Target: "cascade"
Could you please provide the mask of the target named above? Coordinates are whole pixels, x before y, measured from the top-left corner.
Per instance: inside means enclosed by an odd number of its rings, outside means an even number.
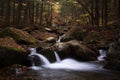
[[[57,62],[61,62],[61,60],[57,52],[55,50],[54,52],[56,59]]]
[[[30,52],[31,51],[30,55],[35,54],[37,53],[36,48],[29,48]]]
[[[65,59],[58,63],[59,62],[55,63],[52,63],[48,65],[43,65],[44,68],[57,69],[61,69],[74,70],[78,70],[76,71],[81,70],[81,71],[88,70],[98,70],[98,68],[101,69],[101,65],[97,65],[93,63],[85,62],[80,62],[70,58],[66,58],[68,59]]]
[[[42,55],[37,53],[35,48],[32,48],[30,49],[31,53],[29,56],[32,56],[30,57],[35,56],[39,57],[40,61],[41,63],[42,61],[42,66],[41,64],[42,68],[39,66],[35,66],[35,65],[31,67],[31,68],[35,70],[39,70],[43,68],[58,69],[64,69],[75,70],[79,71],[77,70],[98,70],[98,68],[101,69],[102,65],[100,65],[88,62],[81,62],[74,60],[76,59],[67,58],[63,60],[61,60],[58,54],[54,51],[54,52],[56,59],[57,62],[53,63],[50,63],[46,57]],[[103,56],[104,51],[100,50],[99,50],[101,55]],[[101,56],[100,58],[98,57],[99,60],[101,60]]]
[[[35,48],[31,48],[30,50],[31,52],[29,56],[38,56],[44,66],[45,65],[50,64],[50,63],[46,57],[41,54],[39,54],[37,53]]]
[[[61,42],[62,37],[60,35],[58,39],[56,42]]]
[[[100,57],[99,55],[97,59],[99,60],[97,61],[104,61],[104,59],[106,56],[107,51],[102,49],[100,51],[99,49]]]

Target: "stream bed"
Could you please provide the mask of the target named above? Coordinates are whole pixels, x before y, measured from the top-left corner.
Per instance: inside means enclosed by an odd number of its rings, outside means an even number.
[[[120,80],[120,73],[115,71],[105,70],[82,70],[80,71],[68,70],[59,69],[55,70],[57,69],[52,69],[44,68],[37,70],[29,69],[21,70],[18,72],[17,73],[14,66],[10,66],[12,67],[7,68],[9,67],[2,69],[0,69],[0,80]]]
[[[54,52],[55,54],[56,62],[52,63],[44,56],[42,55],[37,53],[35,48],[32,48],[31,50],[31,54],[28,56],[31,58],[32,62],[33,63],[31,67],[27,67],[16,64],[8,67],[2,68],[0,68],[0,80],[120,80],[120,72],[115,71],[107,70],[103,68],[104,62],[104,58],[103,60],[104,54],[101,54],[101,55],[97,61],[92,61],[86,62],[78,61],[74,59],[70,58],[68,58],[61,60],[59,56],[56,52]],[[37,56],[38,57],[40,62],[42,62],[42,65],[38,66],[36,66],[35,62],[32,58],[35,56]],[[102,53],[105,51],[101,51]]]

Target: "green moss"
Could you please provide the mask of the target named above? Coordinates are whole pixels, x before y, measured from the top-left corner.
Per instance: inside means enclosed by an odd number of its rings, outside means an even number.
[[[9,36],[13,38],[18,42],[23,41],[27,43],[35,43],[39,41],[26,32],[19,29],[9,27],[9,28],[4,29],[0,34],[2,36],[0,37]]]
[[[84,40],[82,39],[86,36],[86,32],[82,31],[73,31],[71,35],[74,36],[75,39],[80,40]]]
[[[85,42],[90,43],[95,43],[99,41],[101,39],[99,34],[95,33],[91,33],[85,37],[84,40]]]
[[[7,28],[5,29],[1,32],[1,36],[4,37],[5,36],[9,36],[15,39],[15,40],[19,40],[20,36],[14,33],[11,29],[12,28]]]
[[[0,46],[0,50],[1,49],[8,51],[14,51],[21,52],[25,52],[27,51],[23,48],[16,48],[8,47]]]

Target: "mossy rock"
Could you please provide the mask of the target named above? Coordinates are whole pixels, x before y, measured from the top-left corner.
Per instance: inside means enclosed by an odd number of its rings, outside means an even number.
[[[21,51],[25,52],[26,51],[22,46],[18,45],[14,39],[10,37],[3,37],[5,38],[0,38],[0,47],[2,48],[6,48],[10,50]]]
[[[109,49],[108,52],[107,56],[106,57],[106,62],[107,60],[105,67],[105,68],[113,70],[119,70],[120,72],[120,36],[119,39],[115,41],[111,44]]]
[[[97,55],[94,51],[87,47],[88,46],[84,44],[79,42],[80,41],[74,40],[70,40],[72,41],[64,42],[57,43],[54,45],[56,48],[56,49],[58,52],[61,58],[63,59],[67,57],[76,58],[74,59],[85,61],[92,61],[97,59]]]
[[[101,38],[99,34],[96,32],[91,32],[86,36],[84,37],[84,41],[87,43],[98,43],[99,42]]]
[[[0,67],[8,66],[14,64],[19,64],[26,65],[30,64],[29,61],[30,60],[27,60],[28,53],[24,48],[17,44],[13,38],[9,37],[3,37],[5,38],[0,38],[0,65],[1,63]]]
[[[66,42],[72,40],[76,40],[83,41],[83,40],[87,35],[87,31],[84,29],[80,29],[77,27],[73,28],[72,28],[67,32],[63,35],[61,41]]]
[[[87,33],[85,32],[87,31],[82,30],[84,31],[74,31],[71,33],[71,37],[72,36],[76,39],[81,41],[85,38]]]
[[[9,36],[13,38],[19,43],[28,44],[32,44],[38,42],[38,40],[33,37],[28,33],[22,30],[10,27],[3,29],[0,34],[0,38],[1,37]]]
[[[37,50],[39,51],[37,52],[43,55],[51,62],[55,62],[56,61],[54,52],[53,51],[50,47],[49,48],[45,48],[41,50]]]
[[[103,67],[107,69],[120,71],[120,60],[114,60],[110,61],[107,61],[106,65]]]

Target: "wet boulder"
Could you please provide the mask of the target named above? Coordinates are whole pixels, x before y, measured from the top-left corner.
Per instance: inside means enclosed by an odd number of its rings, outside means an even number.
[[[73,27],[63,35],[61,41],[65,42],[66,41],[74,40],[75,39],[76,40],[83,41],[83,40],[86,36],[87,33],[85,29],[79,29],[79,28],[75,26]]]
[[[84,44],[79,42],[80,41],[74,40],[70,40],[72,41],[64,42],[57,43],[53,46],[55,46],[61,58],[64,58],[69,57],[77,59],[77,60],[88,61],[96,60],[97,59],[97,55],[94,51],[89,48]]]
[[[50,37],[58,38],[57,37],[57,35],[52,33],[50,33],[46,31],[43,31],[37,30],[30,33],[30,34],[36,38],[37,39],[41,41],[43,41]]]
[[[50,28],[46,28],[48,27],[44,28],[46,31],[51,32],[52,32],[52,29]]]
[[[111,43],[110,47],[108,51],[108,53],[106,57],[106,62],[107,60],[105,67],[105,68],[115,70],[119,70],[120,72],[120,35],[119,38],[112,43]]]
[[[27,60],[27,57],[28,53],[24,48],[17,44],[13,38],[9,37],[3,37],[5,38],[0,38],[0,67],[8,66],[14,64],[18,64],[27,65],[25,66],[29,65],[29,60]]]
[[[44,42],[53,43],[57,42],[56,41],[56,38],[54,37],[49,37],[45,39]]]
[[[43,55],[44,56],[51,62],[55,62],[56,61],[54,52],[52,48],[50,47],[48,47],[41,49],[40,50],[38,46],[37,51],[38,53]]]
[[[0,34],[0,37],[3,37],[7,36],[11,37],[16,41],[19,43],[26,44],[33,44],[38,42],[38,40],[33,37],[28,33],[22,30],[10,27],[3,29]]]

